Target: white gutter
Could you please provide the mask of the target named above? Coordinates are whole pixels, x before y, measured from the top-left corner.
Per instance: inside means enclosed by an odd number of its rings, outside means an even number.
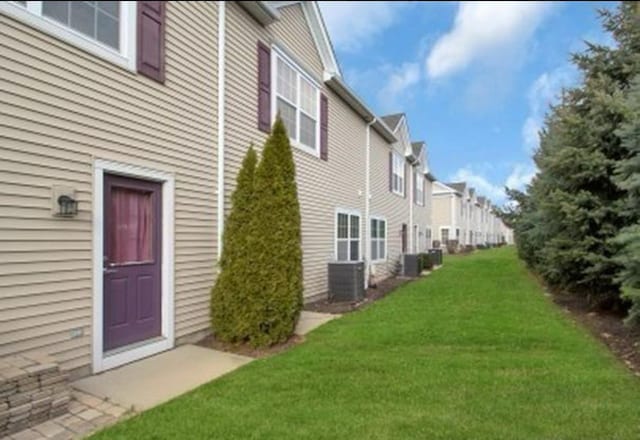
[[[365,234],[366,241],[365,242],[365,256],[364,260],[368,263],[365,264],[365,290],[368,286],[369,278],[372,263],[370,262],[371,251],[371,230],[370,207],[371,192],[370,189],[371,182],[370,181],[370,152],[371,148],[370,139],[370,134],[371,126],[377,122],[375,116],[371,121],[366,124],[366,139],[365,162],[366,177],[365,182],[365,222],[366,220],[365,229],[366,233]]]
[[[266,1],[239,1],[238,4],[243,8],[255,19],[264,26],[267,26],[280,19],[280,13]]]
[[[225,47],[226,5],[224,1],[218,2],[218,84],[217,121],[217,223],[217,245],[218,261],[222,255],[225,212],[224,164],[225,136],[224,102],[225,92]]]

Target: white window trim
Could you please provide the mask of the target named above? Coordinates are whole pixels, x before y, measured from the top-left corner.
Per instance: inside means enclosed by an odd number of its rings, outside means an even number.
[[[174,211],[175,178],[172,174],[122,163],[97,159],[94,164],[93,201],[93,291],[92,368],[95,373],[116,367],[173,348],[174,340]],[[161,301],[161,338],[151,340],[148,344],[136,345],[132,349],[105,355],[103,347],[103,295],[104,217],[103,206],[104,172],[162,182],[162,228]]]
[[[293,103],[283,96],[279,97],[296,108],[296,132],[295,137],[290,137],[291,145],[318,158],[320,157],[320,139],[321,99],[321,85],[282,50],[275,45],[271,45],[271,104],[272,126],[275,121],[277,113],[277,100],[279,96],[277,92],[277,62],[279,57],[286,64],[296,72],[297,103]],[[302,109],[300,104],[301,94],[300,78],[301,76],[311,84],[316,90],[316,95],[317,115],[315,119],[316,123],[316,148],[314,149],[300,142],[300,112],[311,118],[311,116]]]
[[[347,262],[362,261],[362,224],[363,219],[360,211],[340,208],[336,208],[334,215],[334,260],[338,262]],[[359,220],[358,237],[358,252],[359,260],[350,260],[350,246],[348,247],[349,253],[349,260],[338,260],[338,214],[341,214],[358,216]],[[350,226],[350,217],[349,217],[348,232],[349,238],[339,240],[345,240],[349,243],[355,239],[350,237],[351,230]]]
[[[442,232],[445,228],[446,229],[449,231],[448,234],[448,241],[451,240],[451,233],[452,227],[449,225],[445,226],[440,226],[439,229],[439,234],[438,241],[442,242],[441,243],[441,245],[446,245],[442,237]]]
[[[376,240],[377,241],[384,240],[384,253],[385,257],[381,258],[373,259],[371,255],[368,255],[372,263],[380,263],[388,261],[388,223],[386,217],[376,216],[371,216],[369,221],[371,224],[371,220],[375,220],[379,222],[382,221],[385,223],[385,231],[384,238],[374,238],[370,232],[370,236],[371,234],[370,241]],[[371,253],[373,252],[373,248],[371,245]],[[370,223],[369,225],[369,229],[372,230]]]
[[[41,15],[42,9],[42,1],[27,1],[27,7],[7,1],[1,1],[0,6],[0,12],[5,14],[30,26],[68,43],[112,63],[124,68],[135,72],[137,68],[136,61],[136,10],[137,6],[135,1],[120,1],[120,51],[111,48],[55,21]]]
[[[392,151],[392,192],[397,195],[404,197],[406,184],[405,183],[406,176],[406,172],[405,160],[402,154],[401,154],[396,151]],[[400,185],[400,190],[396,190],[395,185],[395,181],[394,176],[397,175],[402,181]],[[398,163],[402,163],[401,170],[401,175],[396,173],[396,159],[398,159]]]

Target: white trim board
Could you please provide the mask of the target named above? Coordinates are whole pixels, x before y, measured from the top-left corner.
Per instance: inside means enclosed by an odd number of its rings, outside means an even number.
[[[174,244],[175,180],[172,174],[157,170],[110,161],[96,159],[94,163],[93,184],[93,297],[92,342],[92,371],[96,373],[109,369],[173,348],[174,344]],[[103,298],[104,214],[103,210],[104,178],[105,173],[144,179],[162,183],[162,252],[161,285],[162,296],[161,305],[161,339],[155,338],[147,344],[135,344],[134,348],[105,356],[103,348]]]

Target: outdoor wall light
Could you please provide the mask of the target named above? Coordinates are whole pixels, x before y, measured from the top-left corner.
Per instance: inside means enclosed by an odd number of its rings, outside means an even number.
[[[72,217],[77,215],[78,206],[78,202],[70,196],[66,195],[60,195],[57,200],[59,208],[58,212],[58,216],[65,217]]]
[[[58,217],[75,217],[78,213],[78,203],[75,189],[70,187],[56,185],[52,187],[51,211],[53,216]]]

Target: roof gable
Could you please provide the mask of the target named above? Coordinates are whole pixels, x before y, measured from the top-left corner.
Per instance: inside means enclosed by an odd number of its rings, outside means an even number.
[[[405,115],[402,113],[398,113],[396,114],[392,114],[384,116],[380,118],[395,132],[397,129],[400,122]]]
[[[316,1],[270,1],[266,2],[262,2],[277,10],[289,6],[296,4],[300,5],[304,14],[309,29],[325,71],[325,76],[329,77],[335,75],[342,76],[333,47],[318,5]]]

